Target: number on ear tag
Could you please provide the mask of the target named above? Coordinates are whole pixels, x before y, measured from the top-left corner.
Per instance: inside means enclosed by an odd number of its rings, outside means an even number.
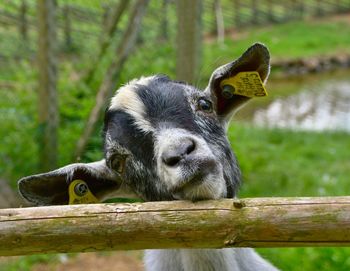
[[[239,95],[251,98],[256,97],[263,97],[268,95],[258,72],[254,71],[250,72],[241,72],[234,76],[224,80],[220,84],[222,91],[222,96],[226,99],[230,99],[235,95]]]
[[[74,180],[69,186],[69,203],[70,205],[75,204],[80,204],[97,203],[99,202],[97,198],[93,195],[89,189],[87,183],[82,180]]]

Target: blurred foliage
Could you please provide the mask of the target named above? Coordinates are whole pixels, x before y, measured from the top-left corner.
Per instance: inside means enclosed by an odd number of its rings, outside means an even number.
[[[349,135],[341,132],[316,133],[312,132],[298,132],[286,130],[256,128],[246,124],[234,123],[229,130],[229,138],[241,164],[245,183],[240,194],[241,197],[272,196],[304,196],[343,195],[348,193],[348,178],[350,174]],[[37,133],[37,104],[41,101],[36,97],[37,79],[35,64],[35,31],[30,32],[31,41],[29,45],[15,43],[18,39],[16,26],[5,28],[0,28],[1,52],[11,54],[26,51],[25,58],[19,58],[14,60],[0,59],[0,124],[0,176],[9,179],[14,188],[18,179],[23,176],[38,173],[36,137]],[[213,69],[239,56],[248,46],[257,41],[265,42],[270,49],[273,61],[292,58],[312,57],[350,53],[350,21],[347,17],[341,18],[335,17],[302,22],[289,22],[285,24],[261,26],[230,31],[223,44],[216,43],[214,36],[208,34],[204,36],[203,61],[197,85],[203,89]],[[107,55],[98,66],[94,79],[90,85],[85,84],[82,79],[86,70],[92,65],[98,46],[100,28],[95,26],[103,21],[92,16],[90,20],[83,20],[74,26],[81,31],[73,36],[74,50],[61,53],[59,57],[59,77],[58,88],[60,108],[59,159],[60,166],[69,163],[77,140],[84,128],[84,123],[95,101],[95,95],[107,67],[115,55],[115,49],[120,36],[118,32]],[[175,78],[175,53],[176,39],[174,23],[176,14],[173,9],[169,9],[169,18],[172,22],[168,41],[159,39],[159,23],[157,10],[161,1],[151,1],[150,11],[145,20],[145,24],[138,47],[129,59],[119,78],[118,86],[136,77],[159,73],[163,73]],[[292,249],[260,249],[259,251],[282,270],[316,270],[350,270],[350,248],[294,248]],[[0,262],[0,270],[29,270],[32,265],[39,262],[55,261],[57,256],[40,255],[42,256],[19,257],[9,263]],[[102,158],[101,123],[92,138],[82,161],[92,161]],[[100,1],[80,0],[73,2],[77,5],[87,6],[94,12],[102,13],[104,9]],[[18,5],[20,1],[5,1],[0,7],[8,11],[13,11],[13,5]],[[207,23],[212,21],[211,15],[205,14],[204,22],[208,31],[213,26]],[[35,6],[33,5],[31,18],[35,16]],[[88,27],[94,20],[95,28]],[[286,86],[284,93],[289,93],[290,89]],[[62,1],[58,4],[65,4],[72,1]],[[225,10],[225,16],[229,15],[229,10]],[[58,35],[62,40],[62,32]],[[226,4],[230,1],[222,1]]]
[[[269,46],[273,59],[293,57],[300,57],[306,54],[316,56],[321,55],[343,53],[350,50],[350,29],[349,24],[342,20],[334,20],[329,22],[322,21],[309,23],[295,22],[273,26],[257,28],[239,34],[235,40],[228,37],[222,45],[208,40],[203,48],[204,52],[203,63],[197,85],[203,88],[211,73],[216,67],[229,61],[240,55],[248,46],[258,40],[264,42]],[[0,175],[12,181],[13,186],[19,177],[37,172],[37,148],[35,144],[36,126],[36,104],[38,103],[36,95],[36,71],[34,62],[26,59],[9,62],[4,65],[0,65],[0,82],[10,83],[10,88],[0,88],[1,99],[0,104],[2,129],[0,131],[0,135],[3,139],[0,143],[0,154],[1,160],[6,162],[0,166]],[[95,94],[105,71],[114,54],[112,49],[99,66],[95,78],[89,87],[81,80],[85,70],[91,63],[91,52],[96,51],[96,47],[85,52],[82,48],[81,56],[71,55],[61,55],[59,65],[59,79],[58,86],[60,110],[59,151],[59,164],[63,165],[71,161],[71,156],[78,138],[84,126],[84,121],[87,117],[94,102]],[[128,60],[127,64],[121,73],[119,82],[122,84],[133,78],[158,73],[165,73],[174,79],[175,63],[175,50],[172,43],[160,42],[158,46],[140,45]],[[100,158],[102,154],[99,150],[101,145],[99,128],[89,146],[83,160],[88,161]],[[338,34],[337,29],[342,29],[342,35]]]

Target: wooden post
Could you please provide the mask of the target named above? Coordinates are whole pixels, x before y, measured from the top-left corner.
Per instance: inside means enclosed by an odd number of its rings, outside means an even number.
[[[27,41],[28,35],[28,29],[27,12],[27,5],[26,0],[22,0],[21,2],[19,18],[19,29],[21,36],[24,41]]]
[[[38,0],[38,43],[39,84],[38,99],[38,115],[39,128],[38,135],[39,157],[39,161],[42,171],[47,171],[56,167],[57,161],[57,139],[58,117],[58,105],[56,89],[57,72],[56,61],[56,38],[55,15],[55,0]]]
[[[24,255],[33,254],[141,249],[182,248],[215,248],[238,247],[294,247],[317,246],[350,246],[350,197],[338,197],[326,198],[262,198],[235,200],[227,199],[212,201],[202,201],[194,203],[187,201],[153,202],[130,204],[100,204],[26,208],[18,209],[0,209],[0,256]]]
[[[201,18],[202,0],[194,0],[190,1],[186,0],[177,0],[177,49],[176,72],[176,79],[184,81],[193,84],[198,74],[201,56]]]

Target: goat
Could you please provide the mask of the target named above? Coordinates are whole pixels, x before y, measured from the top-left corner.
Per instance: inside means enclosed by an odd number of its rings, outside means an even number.
[[[104,142],[104,160],[87,164],[79,163],[69,165],[51,172],[25,177],[19,181],[19,190],[22,196],[32,202],[43,205],[54,204],[67,204],[68,200],[67,187],[72,180],[79,179],[85,180],[93,194],[101,199],[107,197],[109,193],[134,193],[145,201],[175,200],[179,199],[195,201],[208,199],[235,198],[241,181],[241,175],[237,160],[231,149],[226,133],[229,121],[234,114],[249,98],[238,95],[223,97],[219,82],[243,71],[256,71],[265,83],[269,73],[269,52],[263,44],[255,43],[241,57],[234,61],[218,68],[213,72],[208,85],[204,91],[182,82],[174,81],[163,75],[157,75],[134,80],[121,87],[113,98],[105,114],[103,134]],[[163,270],[172,271],[212,270],[265,271],[278,270],[249,248],[228,248],[224,249],[198,249],[146,250],[145,255],[146,270],[159,271]]]

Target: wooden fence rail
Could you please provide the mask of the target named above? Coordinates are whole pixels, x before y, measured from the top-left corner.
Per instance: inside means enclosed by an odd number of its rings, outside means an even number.
[[[236,247],[287,247],[310,246],[350,246],[350,197],[325,198],[261,198],[234,200],[203,201],[195,203],[183,201],[138,203],[130,204],[104,204],[4,209],[0,210],[0,256],[21,255],[45,253],[78,252],[110,250],[144,249],[151,248],[213,248]]]

